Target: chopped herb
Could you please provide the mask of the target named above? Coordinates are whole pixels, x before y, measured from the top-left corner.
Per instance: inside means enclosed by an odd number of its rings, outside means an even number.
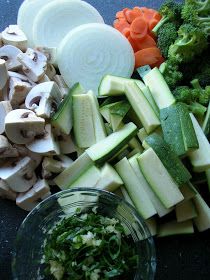
[[[138,264],[138,257],[136,253],[134,244],[130,236],[126,235],[124,228],[118,219],[105,217],[99,214],[94,213],[82,214],[78,213],[70,217],[65,218],[60,222],[51,230],[49,232],[44,244],[44,262],[46,266],[45,272],[47,276],[52,276],[58,280],[70,279],[79,280],[79,279],[102,280],[111,279],[115,280],[120,279],[134,279],[135,271]]]

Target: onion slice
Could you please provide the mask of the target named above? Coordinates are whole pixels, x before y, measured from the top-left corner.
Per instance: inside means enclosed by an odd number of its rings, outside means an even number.
[[[58,67],[66,83],[70,88],[75,82],[80,82],[86,90],[92,89],[97,96],[98,94],[98,87],[103,76],[109,74],[129,78],[133,73],[135,61],[133,49],[125,37],[118,31],[110,26],[103,24],[92,23],[79,26],[70,32],[62,41],[58,48]]]
[[[25,34],[28,40],[28,46],[32,47],[34,46],[33,41],[32,27],[36,16],[40,10],[42,8],[47,4],[50,2],[54,1],[52,0],[25,0],[21,5],[18,11],[17,22],[17,23],[20,28]]]
[[[33,35],[34,41],[37,46],[53,47],[57,47],[61,41],[71,30],[80,25],[90,23],[104,23],[103,19],[97,10],[92,6],[86,2],[82,1],[74,0],[56,0],[48,4],[43,7],[38,14],[35,19],[33,27]]]

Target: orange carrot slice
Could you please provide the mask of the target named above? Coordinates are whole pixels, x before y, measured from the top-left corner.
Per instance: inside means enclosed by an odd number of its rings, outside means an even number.
[[[141,17],[142,15],[141,11],[135,10],[129,10],[125,11],[125,16],[128,22],[131,23],[138,17]]]
[[[133,38],[137,38],[140,39],[145,37],[147,33],[148,29],[148,26],[145,20],[141,17],[137,17],[132,23],[130,26],[131,35]]]
[[[130,28],[130,24],[124,19],[119,19],[115,20],[113,24],[114,28],[121,32],[122,33],[125,28]]]
[[[129,37],[127,38],[131,45],[133,49],[134,53],[138,51],[139,49],[137,45],[136,44],[136,43],[131,36],[127,36]]]
[[[124,28],[124,31],[123,29],[122,33],[127,39],[130,35],[130,28],[126,27],[128,28]]]
[[[118,19],[125,18],[124,15],[123,11],[118,11],[116,14],[116,18]]]
[[[139,50],[148,48],[155,47],[157,46],[155,41],[151,36],[147,34],[144,38],[145,39],[140,40],[136,39],[135,42],[135,43]]]
[[[148,48],[140,50],[135,53],[135,68],[137,68],[146,65],[153,65],[158,62],[161,57],[161,53],[159,49],[156,47],[151,47],[153,48]]]
[[[152,30],[155,26],[156,26],[159,21],[158,20],[153,18],[154,19],[151,19],[148,23],[148,27],[151,32]]]

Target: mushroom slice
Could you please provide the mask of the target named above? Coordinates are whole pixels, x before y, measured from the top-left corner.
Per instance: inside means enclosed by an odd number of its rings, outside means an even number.
[[[22,109],[17,109],[10,112],[6,115],[5,122],[5,130],[6,134],[10,141],[11,141],[16,144],[26,144],[32,142],[36,136],[38,136],[43,135],[45,131],[44,132],[45,121],[43,118],[37,117],[35,113],[30,110]]]
[[[25,75],[15,72],[11,71],[8,71],[9,77],[12,77],[20,79],[22,82],[26,82],[30,84],[32,87],[36,85],[36,83],[31,80]]]
[[[25,157],[11,164],[11,162],[7,162],[4,166],[0,167],[0,178],[4,180],[13,191],[18,192],[24,192],[28,190],[33,186],[36,181],[36,176],[34,172],[35,164],[34,166],[34,161],[28,157]]]
[[[44,76],[37,82],[38,84],[51,81],[47,75],[45,73]]]
[[[21,79],[15,77],[11,77],[9,81],[9,95],[8,97],[10,101],[13,108],[17,108],[24,102],[27,95],[32,88],[32,86],[30,83],[22,81]]]
[[[3,134],[5,131],[5,119],[7,114],[12,111],[12,107],[9,101],[1,101],[0,104],[0,134]]]
[[[8,78],[8,73],[5,60],[4,59],[0,59],[0,101],[5,99],[5,96],[7,96],[8,82],[9,76]]]
[[[17,196],[17,193],[11,190],[7,184],[6,182],[1,179],[0,180],[0,197],[2,198],[11,200],[15,201]]]
[[[42,53],[38,51],[36,51],[30,48],[28,48],[26,52],[27,53],[21,53],[17,55],[17,59],[23,66],[23,71],[25,75],[29,77],[32,81],[37,82],[44,76],[47,66],[47,57]]]
[[[1,32],[0,34],[0,47],[4,46],[3,45]]]
[[[76,147],[73,141],[71,136],[69,135],[62,134],[57,137],[61,152],[61,154],[69,154],[73,153],[77,151]]]
[[[16,47],[23,51],[26,51],[27,47],[27,40],[26,36],[22,30],[20,29],[18,25],[10,25],[1,33],[2,35],[2,40],[5,45],[11,45]]]
[[[42,117],[46,118],[50,118],[51,116],[57,109],[62,100],[62,96],[60,91],[56,83],[52,81],[48,82],[46,82],[39,84],[32,88],[32,89],[27,96],[25,102],[25,104],[27,108],[35,111],[36,115]]]
[[[18,150],[11,145],[6,137],[2,135],[0,135],[0,158],[17,157],[19,156]]]
[[[31,211],[33,208],[37,206],[40,201],[50,196],[51,195],[50,188],[46,180],[42,179],[44,180],[38,180],[36,184],[28,191],[24,193],[18,194],[17,198],[16,199],[16,205],[23,209],[27,211]]]
[[[18,151],[19,156],[22,157],[28,156],[29,157],[33,160],[35,165],[35,170],[38,167],[42,160],[42,156],[36,153],[34,153],[26,148],[25,145],[22,145],[14,144],[13,147],[14,148]]]
[[[57,155],[59,156],[51,157],[46,157],[43,159],[42,166],[43,169],[51,173],[60,173],[70,166],[73,162],[73,160],[67,156],[63,155]]]
[[[36,47],[36,51],[37,50],[42,53],[47,57],[47,62],[56,66],[57,66],[56,57],[57,59],[57,48],[55,47]]]
[[[69,89],[64,80],[62,76],[60,75],[55,75],[53,79],[55,81],[59,88],[62,94],[63,99],[68,93],[69,91]]]
[[[47,65],[46,74],[49,78],[50,80],[54,80],[52,79],[54,78],[56,74],[56,70],[53,65],[48,63]]]
[[[32,152],[44,155],[51,155],[60,154],[60,149],[58,144],[55,140],[54,136],[52,132],[52,128],[50,124],[47,124],[45,127],[45,133],[41,138],[37,139],[36,139],[32,142],[26,145],[27,148]]]
[[[21,68],[22,67],[21,63],[17,60],[17,56],[21,54],[23,54],[21,50],[13,46],[9,45],[6,45],[0,48],[0,59],[2,59],[6,61],[6,66],[8,70],[17,70]]]

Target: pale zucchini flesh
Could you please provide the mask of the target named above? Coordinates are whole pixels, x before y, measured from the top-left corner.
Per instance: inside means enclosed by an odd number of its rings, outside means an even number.
[[[142,216],[145,220],[151,217],[156,214],[156,211],[149,197],[140,183],[137,176],[136,175],[126,158],[123,158],[122,160],[115,165],[115,167],[118,173],[122,179],[128,192],[130,197],[134,204],[137,210]]]
[[[194,204],[197,212],[198,216],[193,220],[199,232],[205,231],[206,230],[210,228],[210,209],[206,202],[204,200],[199,193],[193,199]]]
[[[163,224],[159,225],[158,230],[157,237],[163,237],[175,235],[189,234],[193,234],[194,232],[194,230],[192,220],[188,220],[188,221],[181,222],[179,223],[176,221],[172,221],[165,224]]]
[[[194,205],[192,201],[191,200],[187,200],[185,201],[180,203],[176,205],[175,212],[176,210],[176,216],[177,222],[182,222],[193,219],[193,218],[197,217],[197,213]]]
[[[150,104],[140,89],[135,82],[131,81],[130,81],[126,83],[126,88],[125,93],[127,98],[136,114],[147,132],[148,133],[152,132],[152,131],[160,125],[160,122],[157,116],[153,110]]]
[[[169,208],[175,205],[183,200],[184,198],[181,192],[180,191],[178,186],[172,178],[152,148],[149,148],[143,153],[137,159],[140,166],[142,172],[145,178],[149,184],[160,200],[166,208]]]

